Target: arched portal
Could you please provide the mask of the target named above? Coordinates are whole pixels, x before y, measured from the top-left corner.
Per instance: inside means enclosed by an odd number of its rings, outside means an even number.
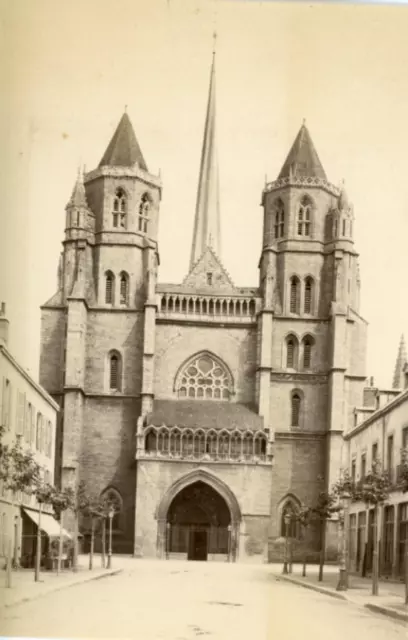
[[[158,552],[161,557],[165,551],[167,557],[172,554],[181,554],[191,560],[207,560],[209,556],[213,558],[224,556],[230,560],[235,560],[239,533],[241,514],[237,500],[227,485],[216,476],[204,469],[197,469],[179,478],[169,489],[163,497],[157,509],[156,515],[158,522]]]
[[[170,525],[169,538],[169,553],[187,553],[187,558],[191,560],[206,560],[209,554],[216,554],[229,555],[229,537],[231,530],[231,515],[227,504],[220,494],[209,485],[202,481],[198,481],[181,490],[173,500],[168,511],[166,525]]]

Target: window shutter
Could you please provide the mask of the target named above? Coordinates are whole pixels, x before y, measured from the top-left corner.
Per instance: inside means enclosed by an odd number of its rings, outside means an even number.
[[[7,392],[7,380],[4,376],[3,379],[2,389],[1,408],[1,425],[5,427],[6,427],[6,414],[7,400],[6,396]]]
[[[16,435],[24,435],[25,413],[25,393],[18,391],[17,394],[16,421]]]

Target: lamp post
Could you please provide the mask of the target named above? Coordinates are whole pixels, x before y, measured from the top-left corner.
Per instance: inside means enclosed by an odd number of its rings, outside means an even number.
[[[288,553],[289,533],[290,515],[287,513],[284,514],[285,535],[285,539],[284,560],[283,569],[282,573],[284,574],[288,574]]]
[[[339,580],[336,589],[338,591],[344,591],[348,589],[348,522],[349,508],[351,497],[349,493],[345,491],[340,497],[343,513],[340,517],[339,526],[339,543]]]
[[[114,507],[110,507],[108,514],[109,522],[109,541],[108,554],[107,569],[111,569],[112,546],[112,523],[115,512],[113,508]]]

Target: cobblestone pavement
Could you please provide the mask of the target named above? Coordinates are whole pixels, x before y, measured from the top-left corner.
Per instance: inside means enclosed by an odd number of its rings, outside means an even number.
[[[3,636],[79,638],[139,638],[143,640],[192,640],[202,636],[214,640],[289,640],[306,635],[314,640],[341,640],[345,638],[368,637],[372,640],[406,640],[406,628],[403,623],[393,621],[338,600],[286,583],[276,581],[267,565],[243,565],[166,561],[130,560],[122,565],[124,569],[121,574],[74,587],[45,596],[35,601],[17,606],[3,612],[0,627]]]

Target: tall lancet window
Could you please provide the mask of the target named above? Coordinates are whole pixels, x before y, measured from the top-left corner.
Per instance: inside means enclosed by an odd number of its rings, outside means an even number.
[[[284,236],[284,223],[285,213],[283,201],[279,198],[276,202],[274,209],[275,211],[275,218],[274,233],[275,239],[280,238]]]
[[[128,303],[129,291],[129,280],[128,275],[124,272],[122,272],[120,276],[120,304],[123,305],[127,305]]]
[[[112,215],[113,227],[117,228],[121,227],[122,228],[126,228],[126,221],[127,205],[126,194],[122,188],[118,188],[115,193],[115,196],[113,202],[113,210]]]
[[[291,400],[291,427],[299,427],[300,425],[301,403],[302,402],[300,392],[296,391],[292,393]]]
[[[290,296],[289,307],[290,313],[299,313],[300,289],[300,282],[298,276],[293,276],[290,281]]]
[[[304,313],[307,314],[312,314],[312,307],[313,285],[313,280],[311,277],[307,277],[305,280],[304,299]]]
[[[138,229],[143,233],[147,233],[148,229],[149,217],[150,213],[151,199],[148,193],[143,193],[139,207],[139,214]]]
[[[114,300],[114,283],[115,279],[113,273],[109,271],[106,273],[105,290],[105,303],[108,304],[113,304]]]
[[[307,196],[303,196],[301,200],[299,205],[297,223],[297,234],[300,236],[305,236],[307,237],[311,235],[311,224],[312,204],[310,198]]]
[[[121,388],[121,359],[120,354],[116,352],[112,352],[109,357],[109,389],[112,391],[119,391]]]

